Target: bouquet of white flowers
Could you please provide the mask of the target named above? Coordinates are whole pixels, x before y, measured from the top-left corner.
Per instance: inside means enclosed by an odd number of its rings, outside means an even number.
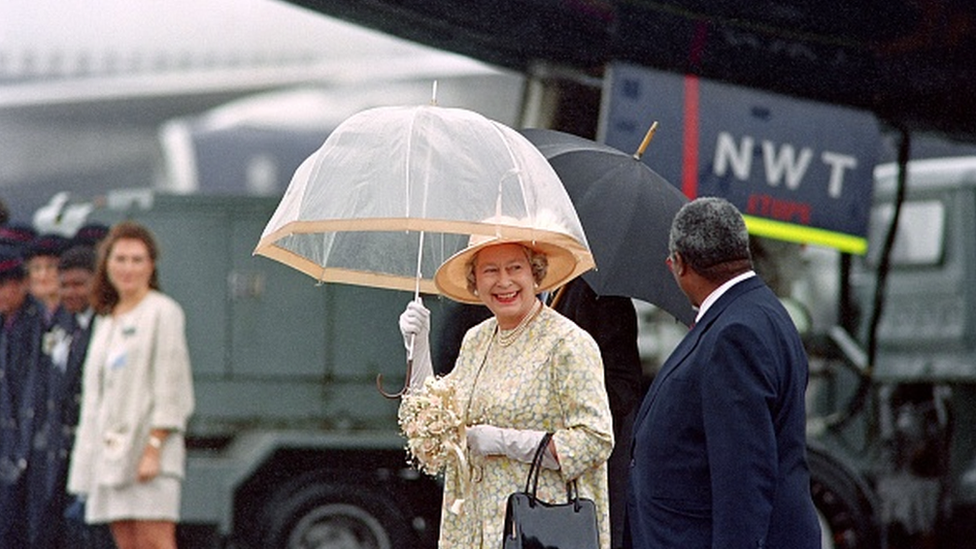
[[[457,401],[455,385],[447,378],[432,376],[427,378],[421,390],[403,395],[398,417],[400,427],[407,440],[407,449],[410,463],[427,474],[433,476],[443,473],[451,459],[457,460],[457,469],[462,489],[462,494],[466,493],[470,474],[465,455],[465,428],[460,406]],[[450,509],[458,514],[465,497],[456,498]]]
[[[463,422],[460,409],[455,396],[456,392],[454,384],[445,378],[432,376],[426,380],[421,390],[404,395],[399,412],[399,424],[408,441],[407,447],[411,463],[419,469],[432,476],[442,473],[448,462],[456,452],[455,447],[460,448],[463,432]]]

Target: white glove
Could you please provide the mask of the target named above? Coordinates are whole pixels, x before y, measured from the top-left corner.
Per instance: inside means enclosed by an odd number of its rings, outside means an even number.
[[[412,370],[409,382],[409,389],[415,391],[420,389],[427,378],[433,375],[429,346],[430,312],[423,304],[419,296],[416,300],[409,302],[403,313],[399,316],[399,327],[404,340],[404,345],[408,354],[408,359],[412,358]]]
[[[500,428],[489,425],[475,425],[466,428],[467,444],[473,455],[503,455],[524,463],[532,463],[536,451],[545,432],[543,431]],[[543,454],[542,466],[548,469],[559,470],[559,464],[549,446]]]

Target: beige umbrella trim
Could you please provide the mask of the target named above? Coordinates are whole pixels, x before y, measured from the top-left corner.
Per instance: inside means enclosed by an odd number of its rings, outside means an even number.
[[[302,234],[357,231],[364,232],[424,231],[431,233],[474,234],[512,238],[518,238],[531,241],[538,240],[556,243],[568,241],[589,253],[588,248],[566,232],[545,229],[541,227],[481,222],[477,221],[394,217],[392,218],[358,218],[303,221],[292,221],[262,236],[255,251],[274,242],[283,237],[295,234]]]
[[[296,234],[361,231],[366,232],[413,231],[439,232],[457,234],[477,234],[531,242],[545,242],[568,249],[577,260],[576,268],[567,279],[571,279],[595,267],[593,256],[587,247],[568,234],[530,227],[462,221],[407,218],[372,218],[368,219],[352,219],[291,222],[262,237],[253,253],[267,257],[294,268],[321,282],[333,282],[388,289],[413,291],[419,287],[415,277],[335,268],[325,268],[321,265],[276,244],[278,240]],[[420,279],[419,290],[424,293],[440,294],[432,279]]]

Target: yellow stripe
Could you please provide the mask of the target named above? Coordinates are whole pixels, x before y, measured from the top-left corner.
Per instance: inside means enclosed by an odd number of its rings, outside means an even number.
[[[867,238],[860,237],[838,232],[781,222],[758,217],[744,215],[743,217],[750,234],[794,242],[821,245],[837,249],[844,252],[863,255],[867,252]]]

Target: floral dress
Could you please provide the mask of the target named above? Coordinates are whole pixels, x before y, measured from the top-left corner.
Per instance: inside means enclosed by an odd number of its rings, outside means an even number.
[[[471,329],[465,336],[455,368],[448,376],[456,384],[459,403],[469,425],[485,423],[500,427],[553,432],[560,465],[559,471],[543,469],[539,482],[538,497],[550,502],[566,502],[566,482],[576,479],[580,496],[593,499],[596,505],[601,548],[610,548],[606,462],[613,446],[612,421],[605,389],[602,364],[598,347],[590,335],[563,316],[545,307],[518,338],[507,346],[501,345],[496,334],[497,322],[492,318]],[[529,465],[503,456],[472,457],[472,483],[459,514],[449,510],[455,499],[462,496],[455,461],[446,470],[439,544],[440,549],[497,549],[501,547],[507,496],[524,488]]]

